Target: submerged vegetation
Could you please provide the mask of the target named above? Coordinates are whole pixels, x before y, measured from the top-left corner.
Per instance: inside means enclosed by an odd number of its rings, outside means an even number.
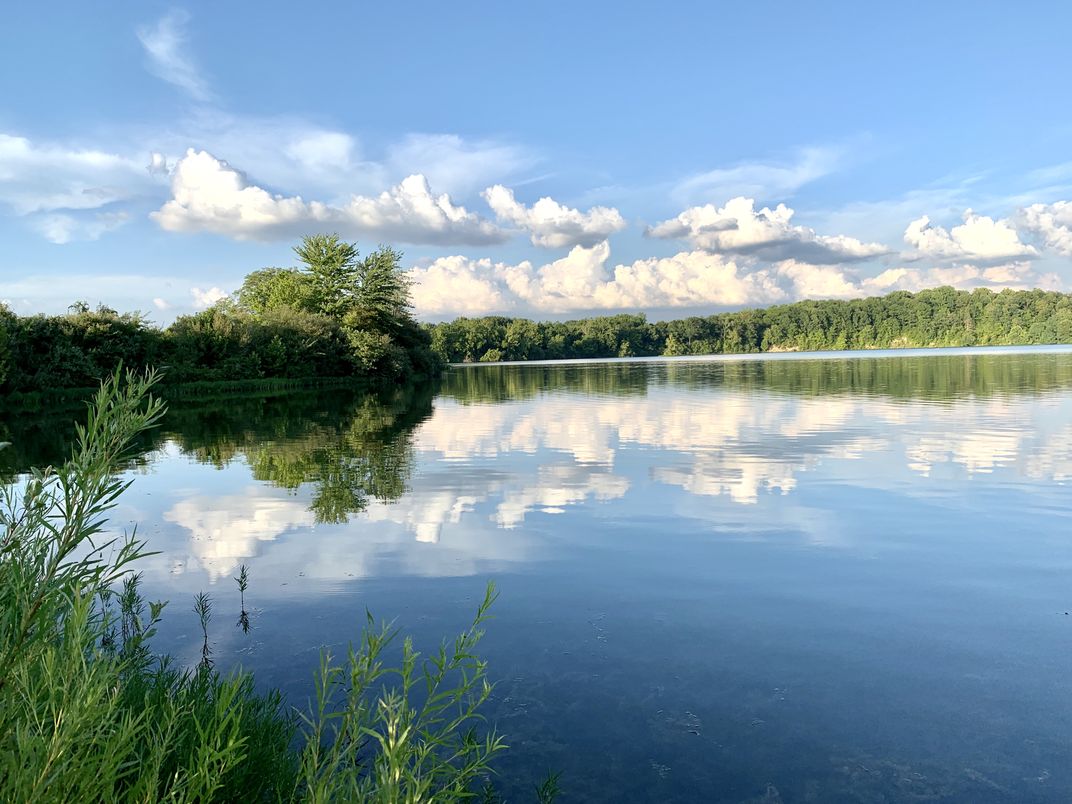
[[[436,375],[440,364],[429,348],[430,336],[412,317],[408,281],[400,266],[401,253],[384,246],[361,258],[355,246],[331,234],[306,237],[295,249],[301,267],[288,269],[270,268],[250,273],[236,295],[193,315],[182,316],[166,329],[155,328],[139,313],[122,314],[102,306],[92,310],[86,303],[73,304],[66,315],[19,317],[0,305],[0,396],[92,388],[119,366],[167,366],[167,384],[224,382],[239,388],[271,380],[273,384],[322,383],[329,379],[392,380]]]
[[[568,321],[537,321],[503,317],[462,318],[431,327],[432,347],[438,356],[449,363],[521,360],[737,353],[948,346],[1049,344],[1072,342],[1072,295],[1039,290],[994,292],[984,289],[967,292],[944,287],[914,293],[896,292],[885,296],[843,301],[804,301],[785,305],[676,320],[650,322],[642,315],[623,314]]]
[[[76,438],[71,458],[57,468],[33,470],[24,482],[7,487],[0,503],[0,797],[4,801],[459,801],[479,795],[495,800],[487,781],[492,759],[506,746],[478,713],[491,692],[486,666],[476,652],[495,593],[490,585],[471,627],[425,659],[391,627],[368,620],[361,638],[340,661],[322,654],[311,710],[298,716],[276,692],[258,693],[248,672],[220,673],[211,656],[212,601],[202,594],[194,603],[203,636],[202,661],[194,668],[182,669],[170,658],[153,654],[151,642],[166,605],[144,602],[134,568],[146,547],[136,536],[112,537],[106,516],[129,484],[115,475],[134,458],[140,435],[160,422],[164,406],[150,394],[157,377],[115,374],[103,383]],[[552,779],[536,792],[545,801],[555,793]],[[245,611],[246,568],[238,577]],[[399,647],[400,664],[387,662]]]

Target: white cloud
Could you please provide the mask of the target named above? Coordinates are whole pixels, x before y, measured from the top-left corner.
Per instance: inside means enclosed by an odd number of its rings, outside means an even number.
[[[453,203],[447,194],[433,196],[427,178],[419,173],[403,179],[398,185],[376,197],[353,196],[341,210],[343,223],[352,223],[360,233],[375,234],[409,243],[454,244],[477,245],[504,242],[508,235],[489,221]]]
[[[228,297],[228,294],[218,287],[214,286],[206,290],[196,287],[190,289],[191,296],[193,297],[193,306],[197,309],[205,309]]]
[[[475,260],[461,256],[450,256],[437,259],[425,268],[413,270],[409,274],[419,281],[412,287],[412,296],[416,309],[427,315],[446,315],[454,312],[463,311],[471,315],[489,314],[513,309],[515,302],[508,290],[495,280],[495,276],[502,264],[494,264],[488,259]]]
[[[52,314],[63,314],[74,300],[82,299],[94,306],[99,302],[124,312],[143,309],[151,305],[153,296],[167,299],[176,287],[189,288],[192,282],[201,282],[201,287],[211,287],[209,281],[187,276],[92,273],[58,273],[36,274],[20,271],[6,272],[0,269],[0,298],[10,299],[12,307],[22,314],[41,312]],[[184,304],[175,303],[173,311],[188,311],[192,306],[193,296]],[[221,281],[217,274],[215,281]]]
[[[494,185],[481,193],[499,220],[519,227],[531,233],[531,241],[534,245],[550,248],[572,247],[577,245],[592,246],[626,226],[625,222],[617,209],[597,205],[585,212],[562,205],[548,197],[541,198],[529,208],[516,200],[513,191],[501,185]]]
[[[328,171],[348,171],[353,167],[357,146],[353,137],[343,132],[324,130],[313,130],[308,132],[302,132],[283,147],[285,154],[305,170],[317,172]]]
[[[996,220],[990,217],[978,215],[968,208],[963,217],[964,223],[948,230],[940,226],[933,225],[926,214],[910,223],[904,233],[904,241],[915,249],[917,258],[983,260],[1004,260],[1037,256],[1038,252],[1031,246],[1021,242],[1017,233],[1008,220]]]
[[[876,276],[863,279],[860,283],[860,295],[882,294],[898,290],[915,291],[942,286],[949,286],[963,290],[986,288],[994,290],[1010,289],[1017,290],[1039,288],[1056,291],[1062,287],[1061,279],[1054,273],[1038,273],[1031,262],[1021,261],[989,266],[962,264],[926,269],[899,267],[887,269]]]
[[[172,199],[150,216],[165,230],[187,232],[206,231],[241,239],[272,239],[293,237],[317,228],[333,228],[348,236],[370,236],[416,244],[485,244],[502,242],[509,236],[489,221],[453,203],[447,194],[433,196],[426,178],[420,175],[409,176],[397,185],[375,197],[354,195],[347,202],[337,205],[274,194],[249,182],[243,174],[205,151],[191,150],[177,164],[172,176]]]
[[[172,305],[164,299],[159,297],[156,297],[152,300],[154,305],[158,310],[162,311],[166,311],[171,309]]]
[[[732,260],[698,251],[679,253],[669,257],[644,259],[615,267],[612,279],[597,289],[596,297],[604,309],[620,306],[642,309],[649,307],[683,307],[703,305],[721,307],[771,303],[785,298],[785,292],[768,270],[752,271]]]
[[[170,164],[183,157],[191,143],[221,159],[238,165],[261,186],[289,189],[334,202],[354,194],[373,194],[414,174],[423,174],[437,191],[468,198],[494,182],[502,182],[536,161],[523,146],[485,139],[471,140],[453,135],[407,135],[376,153],[366,153],[358,134],[317,124],[289,115],[260,116],[238,115],[213,107],[198,107],[184,120],[165,130],[150,133],[143,145],[167,155]]]
[[[539,159],[525,147],[489,140],[467,140],[452,134],[423,134],[413,133],[388,148],[385,163],[391,175],[396,177],[420,173],[434,186],[450,193],[467,195],[534,165]]]
[[[229,235],[241,239],[290,235],[305,226],[319,214],[322,205],[309,205],[298,196],[289,198],[272,194],[262,188],[249,184],[243,175],[207,152],[191,150],[177,164],[172,175],[172,199],[150,216],[163,228],[172,231],[206,231]]]
[[[527,260],[515,265],[455,256],[435,260],[430,265],[412,270],[414,305],[422,315],[475,314],[524,309],[550,313],[621,308],[648,308],[708,305],[721,307],[773,302],[787,298],[778,276],[769,270],[747,271],[732,260],[699,251],[680,253],[670,257],[645,259],[610,267],[610,247],[605,241],[591,248],[575,246],[565,257],[537,267]]]
[[[149,58],[149,69],[160,78],[184,91],[194,100],[203,101],[211,100],[212,96],[207,84],[185,50],[187,43],[185,28],[190,16],[184,11],[176,10],[163,17],[153,26],[138,28],[137,35]]]
[[[129,221],[129,215],[124,212],[102,212],[89,217],[60,213],[50,214],[34,218],[32,224],[48,241],[58,244],[65,244],[79,240],[97,240],[101,235],[121,227]]]
[[[605,241],[591,248],[575,247],[563,258],[538,266],[527,260],[516,264],[458,256],[444,257],[412,270],[414,307],[421,316],[441,318],[456,315],[484,315],[498,313],[533,314],[686,308],[723,309],[765,305],[803,299],[849,298],[947,285],[962,289],[984,287],[993,289],[1060,288],[1062,284],[1056,274],[1036,272],[1033,262],[1023,261],[992,265],[956,264],[928,269],[905,267],[890,268],[871,278],[838,265],[820,265],[792,260],[769,263],[746,257],[734,258],[699,250],[611,265],[609,245]]]
[[[170,171],[170,167],[166,156],[162,153],[154,150],[150,155],[150,160],[146,168],[151,175],[167,175]]]
[[[743,196],[762,199],[783,198],[791,195],[802,186],[835,171],[842,159],[841,149],[825,147],[802,148],[795,161],[778,163],[768,162],[745,162],[729,168],[721,168],[694,175],[678,183],[672,195],[680,202],[689,203],[716,198]]]
[[[1034,204],[1019,210],[1015,217],[1016,224],[1019,229],[1039,238],[1046,247],[1064,256],[1072,256],[1072,201],[1059,201],[1052,204]]]
[[[839,267],[827,265],[814,265],[790,260],[776,265],[773,270],[775,274],[789,281],[793,298],[834,299],[855,297],[861,295],[861,287],[855,276],[849,274]]]
[[[96,149],[35,142],[23,137],[0,133],[0,203],[7,205],[18,215],[65,210],[81,210],[98,209],[118,201],[129,200],[154,185],[139,160]]]
[[[648,229],[647,234],[652,237],[685,239],[695,247],[714,253],[755,255],[770,260],[792,259],[802,262],[825,264],[863,260],[888,253],[888,249],[880,244],[866,243],[845,235],[830,236],[818,235],[810,228],[791,224],[794,210],[781,203],[773,210],[767,207],[756,211],[754,199],[736,196],[719,209],[712,204],[687,209],[674,218],[660,223]]]

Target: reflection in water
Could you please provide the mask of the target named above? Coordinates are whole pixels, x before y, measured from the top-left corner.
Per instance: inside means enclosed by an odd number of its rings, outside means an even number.
[[[438,636],[455,629],[441,618],[482,583],[466,576],[489,573],[503,580],[502,609],[488,636],[503,683],[493,702],[496,719],[522,750],[505,761],[565,769],[569,792],[597,800],[703,800],[718,789],[726,800],[859,800],[930,799],[1056,801],[1072,799],[1066,740],[1072,729],[1072,673],[1068,673],[1068,576],[1072,569],[1066,484],[1072,477],[1072,351],[1005,355],[472,367],[449,371],[436,397],[401,390],[374,396],[322,392],[173,407],[163,428],[146,439],[135,483],[115,519],[119,528],[135,521],[160,555],[146,564],[146,591],[174,599],[207,586],[225,596],[243,563],[252,566],[254,606],[271,611],[241,648],[217,647],[217,662],[240,656],[283,685],[307,676],[320,644],[340,645],[366,605]],[[63,458],[71,431],[53,422],[0,420],[0,438],[17,446],[0,457],[6,475]],[[195,660],[200,645],[188,632],[171,635]]]
[[[213,582],[231,575],[245,559],[256,554],[258,541],[271,541],[285,532],[314,525],[315,515],[305,504],[293,499],[277,499],[261,487],[253,485],[244,489],[243,493],[226,495],[195,494],[180,500],[163,513],[163,519],[187,530],[190,535],[190,553]]]
[[[1063,481],[1072,476],[1070,403],[1064,391],[1072,386],[1072,357],[1058,352],[1015,355],[696,362],[608,362],[584,365],[478,366],[449,371],[433,410],[431,394],[402,390],[367,397],[344,392],[286,395],[203,405],[174,404],[164,427],[145,442],[142,463],[180,455],[220,470],[243,465],[253,481],[222,494],[211,490],[181,491],[162,517],[188,532],[190,558],[214,580],[225,576],[279,535],[347,521],[356,514],[367,523],[393,524],[424,544],[440,543],[445,528],[464,531],[475,517],[503,530],[520,527],[529,513],[558,514],[573,506],[627,497],[639,466],[649,481],[743,505],[757,505],[765,496],[793,494],[801,475],[825,466],[842,481],[852,476],[870,486],[906,482],[891,472],[897,465],[925,478],[944,466],[972,475],[1007,469],[1035,479]],[[61,459],[72,431],[23,419],[0,430],[0,439],[14,441],[19,448],[5,455],[9,470]],[[616,471],[625,452],[631,472]]]

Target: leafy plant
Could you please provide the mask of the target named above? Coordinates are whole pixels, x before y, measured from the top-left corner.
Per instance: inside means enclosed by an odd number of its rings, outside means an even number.
[[[0,801],[294,801],[451,802],[472,799],[491,774],[491,761],[506,745],[478,712],[491,693],[486,664],[476,653],[496,590],[490,584],[470,628],[423,660],[408,638],[402,641],[400,666],[389,666],[384,656],[400,635],[390,624],[375,625],[370,614],[362,637],[340,664],[325,652],[316,679],[316,704],[299,720],[277,692],[259,693],[249,672],[218,673],[210,656],[211,599],[202,592],[194,601],[203,637],[201,662],[191,670],[179,669],[171,658],[153,654],[150,645],[166,604],[144,602],[133,564],[148,553],[134,535],[112,535],[105,516],[130,484],[115,474],[132,459],[131,447],[139,433],[157,424],[165,409],[150,393],[159,376],[116,372],[102,383],[68,461],[62,467],[33,470],[25,482],[5,488],[0,503]],[[542,802],[557,791],[557,777],[536,790]],[[238,578],[243,610],[249,572],[243,566]]]
[[[474,786],[489,772],[491,759],[507,746],[493,731],[481,737],[475,728],[484,720],[477,711],[491,694],[486,665],[475,653],[489,609],[497,595],[490,582],[470,628],[422,662],[409,637],[403,640],[401,667],[386,666],[382,655],[399,635],[388,623],[376,627],[371,616],[359,647],[350,647],[344,666],[335,663],[329,653],[323,654],[317,679],[315,709],[304,720],[306,741],[300,762],[305,799],[314,802],[353,800],[373,802],[418,801],[460,801],[472,798]]]

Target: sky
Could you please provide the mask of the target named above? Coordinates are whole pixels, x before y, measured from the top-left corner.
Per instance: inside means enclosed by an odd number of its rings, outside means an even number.
[[[403,250],[417,315],[426,321],[489,313],[551,318],[629,311],[662,318],[813,298],[846,298],[938,286],[1072,290],[1072,109],[1064,92],[1072,5],[1048,2],[838,3],[495,3],[242,2],[173,4],[125,0],[113,3],[45,2],[9,4],[0,33],[0,299],[19,314],[63,312],[74,300],[145,313],[160,324],[205,307],[235,291],[252,269],[295,264],[292,246],[305,234],[335,231],[367,252],[383,242]]]

